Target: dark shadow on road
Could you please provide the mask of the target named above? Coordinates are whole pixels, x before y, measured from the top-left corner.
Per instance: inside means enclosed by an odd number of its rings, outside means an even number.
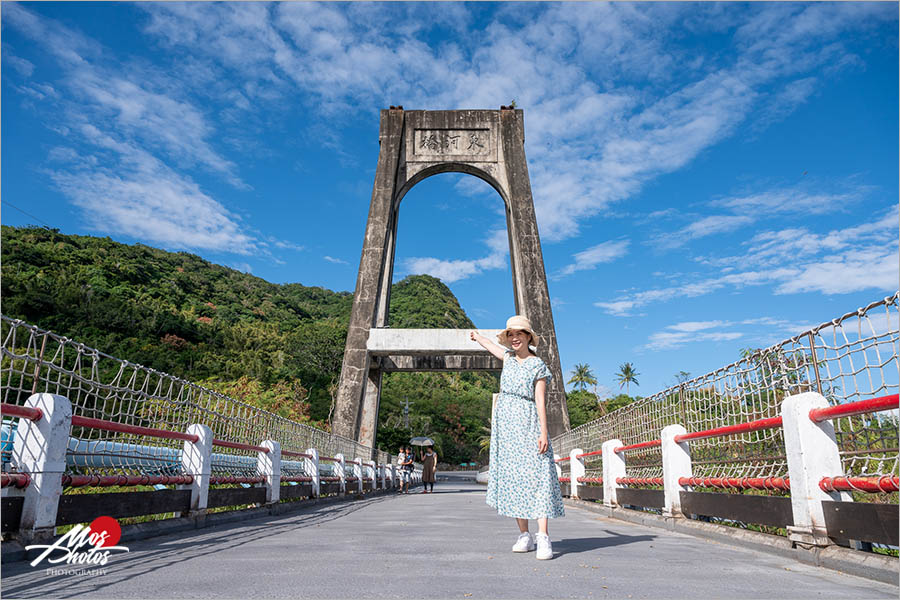
[[[628,544],[653,541],[658,536],[650,535],[629,535],[619,534],[605,529],[606,537],[568,538],[553,541],[553,547],[554,551],[560,554],[573,554],[585,552]]]
[[[90,595],[93,591],[203,555],[209,555],[229,549],[246,545],[271,535],[320,525],[388,500],[390,496],[382,495],[339,504],[315,505],[287,515],[254,517],[235,523],[216,525],[209,528],[161,536],[127,543],[131,551],[127,554],[116,554],[105,569],[106,575],[92,577],[56,576],[46,574],[46,567],[79,568],[71,565],[50,565],[45,562],[32,568],[27,560],[3,565],[3,596],[17,598],[66,598]]]

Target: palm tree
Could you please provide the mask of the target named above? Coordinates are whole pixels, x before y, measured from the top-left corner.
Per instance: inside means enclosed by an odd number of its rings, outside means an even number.
[[[627,362],[619,366],[619,372],[616,374],[617,380],[620,384],[620,388],[624,385],[626,388],[626,394],[630,396],[629,389],[629,384],[632,383],[639,386],[639,383],[636,378],[639,375],[634,368],[633,363]]]
[[[588,364],[576,364],[572,372],[572,376],[566,384],[575,384],[575,388],[583,391],[588,385],[597,385],[597,381]]]

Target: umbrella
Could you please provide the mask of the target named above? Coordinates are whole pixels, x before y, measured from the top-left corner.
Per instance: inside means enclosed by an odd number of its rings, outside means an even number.
[[[418,446],[434,446],[435,444],[433,440],[430,437],[420,436],[419,437],[415,437],[410,440],[410,444]]]

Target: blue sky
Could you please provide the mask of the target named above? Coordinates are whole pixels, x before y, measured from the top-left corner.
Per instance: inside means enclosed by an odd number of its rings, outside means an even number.
[[[606,391],[619,391],[613,375],[625,360],[635,363],[643,396],[671,384],[681,369],[697,376],[737,359],[741,348],[766,346],[894,292],[898,283],[898,3],[380,4],[2,3],[2,223],[9,225],[35,224],[196,254],[267,279],[353,291],[378,151],[378,110],[397,103],[408,109],[497,108],[514,100],[525,113],[526,148],[564,372],[588,362]],[[485,183],[468,176],[446,174],[424,180],[407,195],[401,208],[395,277],[428,271],[448,284],[478,327],[499,328],[514,310],[502,200]]]

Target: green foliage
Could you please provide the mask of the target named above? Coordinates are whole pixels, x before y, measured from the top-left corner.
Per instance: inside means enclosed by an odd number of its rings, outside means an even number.
[[[55,230],[34,227],[16,228],[3,226],[2,231],[2,287],[3,313],[77,340],[112,355],[194,381],[287,417],[326,428],[337,387],[352,304],[352,294],[294,283],[279,285],[212,263],[186,252],[172,253],[139,244],[125,245],[106,238],[62,234]],[[491,394],[499,388],[497,377],[489,374],[411,373],[386,376],[377,432],[378,446],[393,452],[414,435],[433,435],[441,461],[477,460],[481,453],[477,443],[480,430],[489,418]],[[449,289],[436,278],[418,274],[391,286],[391,326],[401,328],[470,328],[474,326]],[[400,427],[400,403],[407,396],[413,404],[409,430]]]
[[[575,390],[567,394],[567,403],[571,427],[574,428],[603,416],[605,412],[603,405],[599,402],[596,395],[585,390]]]

